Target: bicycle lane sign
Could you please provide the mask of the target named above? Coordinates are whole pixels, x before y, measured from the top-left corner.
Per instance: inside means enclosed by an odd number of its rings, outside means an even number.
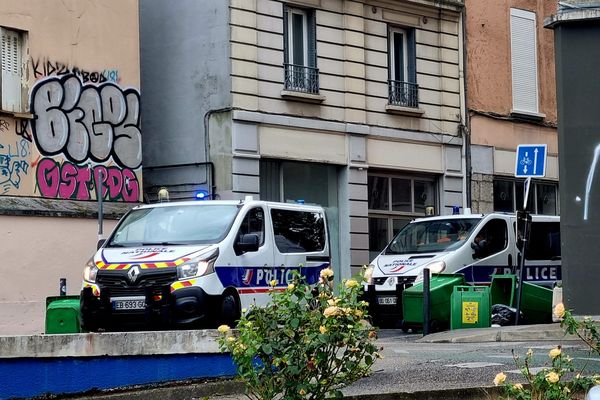
[[[515,177],[545,177],[547,146],[546,144],[522,144],[517,146],[517,151],[515,169]]]

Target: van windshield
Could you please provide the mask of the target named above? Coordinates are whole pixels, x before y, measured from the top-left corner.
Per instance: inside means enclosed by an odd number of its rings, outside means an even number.
[[[148,245],[174,245],[213,244],[222,240],[227,234],[239,210],[236,205],[204,205],[182,205],[140,209],[130,211],[118,226],[106,247],[130,247]]]
[[[385,249],[383,254],[387,255],[402,254],[425,253],[435,253],[449,251],[456,249],[462,246],[481,219],[475,218],[470,218],[458,219],[454,218],[445,220],[441,219],[422,221],[416,221],[407,225],[399,232]]]

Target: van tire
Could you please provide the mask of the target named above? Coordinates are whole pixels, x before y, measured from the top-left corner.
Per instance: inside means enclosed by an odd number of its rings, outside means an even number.
[[[223,295],[222,304],[221,302],[220,318],[223,324],[229,325],[230,327],[234,327],[237,323],[241,316],[241,311],[239,297],[235,291],[231,290],[232,291],[226,291]]]

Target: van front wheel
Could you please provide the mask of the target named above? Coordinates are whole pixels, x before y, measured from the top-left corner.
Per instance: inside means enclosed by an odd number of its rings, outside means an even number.
[[[221,307],[221,320],[223,324],[228,324],[231,328],[235,326],[240,317],[240,302],[238,297],[236,293],[230,292],[226,292],[223,296]]]

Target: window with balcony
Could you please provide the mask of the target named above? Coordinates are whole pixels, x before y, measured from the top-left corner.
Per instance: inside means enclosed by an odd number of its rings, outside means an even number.
[[[305,93],[311,95],[317,95],[319,92],[319,72],[317,68],[316,45],[316,33],[315,10],[290,7],[286,5],[284,9],[284,90],[292,92]]]
[[[390,105],[409,108],[418,108],[419,104],[416,74],[415,28],[402,28],[390,27],[388,35],[389,70],[388,93],[388,101]]]
[[[23,57],[26,34],[22,32],[0,27],[1,45],[0,51],[1,65],[0,89],[1,105],[1,109],[6,112],[21,113],[25,112],[26,110],[22,100],[24,88],[22,87],[23,69],[24,59]]]
[[[391,240],[398,231],[416,217],[422,217],[436,211],[437,199],[435,178],[424,176],[420,177],[389,175],[376,173],[368,175],[368,207],[369,229],[369,259],[372,260]]]
[[[514,212],[523,209],[524,197],[524,179],[497,178],[493,180],[493,187],[494,211]],[[558,185],[552,182],[532,181],[530,187],[527,207],[527,211],[535,214],[554,215],[558,215],[559,211],[558,202]]]

